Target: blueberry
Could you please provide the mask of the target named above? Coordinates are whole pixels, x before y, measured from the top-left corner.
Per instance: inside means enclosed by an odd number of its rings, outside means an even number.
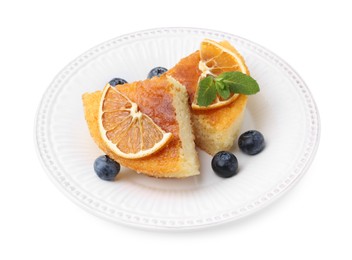
[[[257,154],[263,150],[265,146],[264,136],[258,131],[254,130],[251,130],[244,133],[239,137],[238,141],[238,145],[241,150],[245,153],[250,155],[254,155]]]
[[[97,158],[94,163],[94,169],[99,178],[100,178],[107,181],[113,181],[120,170],[120,164],[116,162],[110,158],[106,155],[104,155]]]
[[[117,85],[121,85],[127,83],[127,81],[121,78],[114,78],[108,83],[112,86],[115,87]]]
[[[233,176],[237,174],[238,164],[238,163],[237,159],[235,155],[229,152],[225,151],[221,151],[214,155],[211,163],[213,171],[219,176],[224,178],[228,178]]]
[[[149,79],[155,76],[159,77],[160,76],[167,71],[167,69],[163,67],[156,67],[152,69],[148,74],[147,78],[149,78]]]

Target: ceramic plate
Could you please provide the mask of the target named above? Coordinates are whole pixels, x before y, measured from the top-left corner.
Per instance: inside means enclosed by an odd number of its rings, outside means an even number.
[[[37,150],[43,166],[55,184],[73,201],[88,211],[103,218],[119,223],[146,228],[171,230],[203,228],[239,219],[267,206],[291,188],[307,170],[315,154],[319,138],[319,121],[317,109],[308,88],[298,74],[283,60],[271,52],[257,44],[234,35],[204,29],[182,28],[160,28],[124,35],[103,43],[89,50],[67,65],[55,78],[45,93],[38,110],[35,131]],[[115,77],[121,77],[130,82],[145,79],[151,68],[158,66],[170,68],[182,58],[198,49],[203,38],[229,41],[243,54],[252,76],[257,80],[261,88],[260,93],[249,97],[242,132],[251,129],[261,130],[266,139],[266,149],[256,156],[249,156],[240,152],[235,144],[233,151],[239,160],[239,174],[232,178],[222,179],[214,174],[210,165],[211,157],[199,150],[201,165],[201,175],[184,179],[157,179],[138,174],[124,167],[115,182],[108,182],[100,180],[93,171],[93,161],[102,154],[91,138],[84,118],[81,97],[84,92],[90,92],[102,89],[109,80]]]

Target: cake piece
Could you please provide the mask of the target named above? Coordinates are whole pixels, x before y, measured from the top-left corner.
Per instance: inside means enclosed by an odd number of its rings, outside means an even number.
[[[197,105],[196,98],[199,80],[207,75],[217,76],[223,72],[234,71],[240,71],[246,74],[250,74],[244,60],[237,50],[226,41],[218,43],[211,40],[204,40],[201,44],[200,50],[195,52],[184,58],[166,73],[174,78],[186,87],[189,97],[189,104],[192,108],[191,113],[192,122],[194,130],[196,145],[211,155],[213,155],[219,151],[231,149],[237,139],[242,123],[247,101],[247,95],[235,94],[226,100],[222,100],[218,99],[208,107],[202,107]]]
[[[194,137],[191,124],[190,111],[187,92],[184,86],[170,76],[164,76],[117,86],[116,87],[106,86],[104,91],[97,91],[93,93],[84,93],[83,98],[84,112],[91,136],[102,151],[110,157],[124,166],[144,174],[155,177],[167,177],[182,178],[199,174],[199,162],[194,142]],[[124,111],[129,119],[123,119],[120,124],[111,126],[110,122],[122,115],[112,111],[114,107],[122,106],[121,99],[125,102],[124,109],[114,109],[118,111]],[[157,143],[162,144],[158,149],[145,156],[138,153],[143,144],[147,153],[154,144],[147,143],[156,136],[160,137]],[[138,127],[126,134],[118,140],[114,137],[114,133],[118,133],[126,124],[125,130],[133,124]],[[120,145],[118,149],[113,146],[114,141]],[[115,96],[120,98],[120,101],[113,100]],[[139,119],[142,123],[134,123]],[[132,110],[133,117],[129,116]],[[139,155],[134,158],[134,154]]]

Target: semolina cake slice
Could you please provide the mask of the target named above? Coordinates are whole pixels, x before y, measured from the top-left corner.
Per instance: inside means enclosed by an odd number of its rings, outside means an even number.
[[[242,123],[247,101],[247,95],[235,94],[232,99],[229,99],[228,103],[220,107],[209,109],[191,109],[192,124],[194,129],[195,139],[196,145],[211,155],[213,155],[219,151],[227,150],[231,149],[237,139]],[[193,107],[199,81],[206,71],[202,70],[206,67],[202,63],[200,52],[199,50],[182,59],[173,67],[166,74],[174,78],[186,87],[189,97],[189,105]],[[235,48],[225,41],[218,43],[208,40],[211,44],[220,45],[224,52],[228,52],[235,56],[240,62],[241,67],[236,63],[228,65],[229,69],[225,70],[220,67],[215,69],[217,74],[226,71],[241,71],[246,74],[250,74],[246,66],[242,57]],[[211,57],[210,61],[214,63]]]
[[[227,151],[232,148],[238,137],[243,120],[247,99],[247,95],[239,95],[235,101],[224,107],[207,111],[197,110],[193,110],[191,115],[194,128],[194,132],[196,137],[195,141],[198,147],[202,149],[211,155],[213,155],[220,151]]]
[[[139,158],[124,158],[111,149],[103,139],[99,126],[99,122],[101,115],[99,111],[101,104],[103,91],[98,91],[91,93],[86,93],[82,95],[85,116],[91,136],[102,151],[110,157],[124,166],[144,174],[155,177],[182,178],[199,174],[199,161],[195,148],[194,137],[191,124],[190,109],[188,103],[188,95],[184,86],[170,76],[154,77],[154,78],[116,86],[115,88],[132,102],[138,106],[138,111],[147,116],[159,127],[167,134],[171,134],[171,138],[163,147],[149,155]],[[131,139],[126,140],[127,145]]]

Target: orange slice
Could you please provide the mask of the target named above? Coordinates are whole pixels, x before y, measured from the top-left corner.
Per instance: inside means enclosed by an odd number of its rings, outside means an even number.
[[[250,74],[243,58],[235,48],[230,45],[227,41],[225,41],[218,43],[212,40],[206,39],[202,41],[200,48],[200,56],[199,69],[201,72],[200,80],[209,75],[216,77],[217,76],[224,72],[235,71],[239,71],[243,73]],[[219,96],[217,96],[214,102],[208,106],[199,106],[197,103],[197,96],[198,90],[196,90],[195,96],[192,105],[192,109],[199,110],[205,110],[217,108],[225,106],[233,102],[238,96],[238,94],[232,94],[228,99],[224,100]]]
[[[98,118],[100,134],[105,144],[114,152],[118,155],[124,158],[132,159],[145,157],[158,151],[164,147],[172,137],[172,133],[167,133],[154,123],[151,118],[138,110],[138,106],[115,88],[108,84],[107,84],[103,91],[99,111],[99,118]]]

